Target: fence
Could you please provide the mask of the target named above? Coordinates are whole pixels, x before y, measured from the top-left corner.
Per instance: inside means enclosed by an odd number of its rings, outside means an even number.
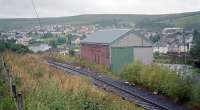
[[[2,56],[2,61],[3,67],[5,71],[6,75],[6,79],[8,83],[10,91],[10,95],[11,95],[15,103],[17,110],[24,110],[24,104],[23,97],[22,93],[17,91],[17,89],[15,81],[13,79],[12,74],[11,76],[10,71],[8,66],[4,61],[3,57]]]

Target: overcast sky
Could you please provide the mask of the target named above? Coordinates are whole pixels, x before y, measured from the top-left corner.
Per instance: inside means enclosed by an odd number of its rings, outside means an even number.
[[[40,17],[50,17],[65,16],[69,16],[83,14],[157,14],[174,13],[187,12],[196,11],[200,11],[200,0],[34,0],[35,5]],[[0,0],[0,18],[13,18],[36,17],[31,2],[31,0]]]

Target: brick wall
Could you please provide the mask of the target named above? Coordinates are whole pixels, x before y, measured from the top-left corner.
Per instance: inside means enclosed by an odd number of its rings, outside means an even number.
[[[107,65],[108,67],[109,63],[109,49],[107,45],[93,44],[81,44],[81,58],[85,59],[93,63],[102,64]]]

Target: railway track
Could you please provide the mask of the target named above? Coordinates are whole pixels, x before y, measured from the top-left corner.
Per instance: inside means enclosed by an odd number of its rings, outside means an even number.
[[[125,82],[114,80],[105,76],[86,70],[87,69],[78,68],[69,64],[65,64],[52,61],[48,61],[47,64],[58,69],[61,69],[69,72],[74,74],[78,74],[90,77],[92,78],[95,85],[99,87],[103,88],[109,91],[111,91],[117,94],[127,100],[133,102],[138,105],[142,107],[147,110],[189,110],[188,108],[181,106],[172,102],[171,101],[162,99],[156,96],[151,93],[137,88],[124,83]]]

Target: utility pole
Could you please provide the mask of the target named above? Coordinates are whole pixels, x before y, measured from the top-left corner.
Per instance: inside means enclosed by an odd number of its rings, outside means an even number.
[[[69,55],[73,55],[74,53],[73,47],[71,46],[73,46],[72,43],[72,34],[69,34],[68,37],[67,42],[67,46],[69,50]]]
[[[186,55],[187,51],[186,53],[186,47],[185,42],[186,44],[185,37],[185,33],[183,33],[183,40],[184,52],[184,64],[186,64]]]

